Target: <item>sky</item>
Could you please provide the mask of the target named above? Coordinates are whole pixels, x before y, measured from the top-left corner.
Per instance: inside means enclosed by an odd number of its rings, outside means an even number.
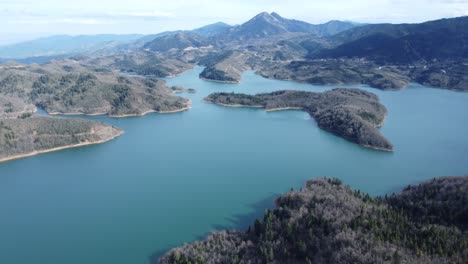
[[[110,33],[115,34],[152,34],[168,30],[191,29],[216,22],[221,21],[231,24],[241,24],[257,14],[264,11],[278,13],[284,17],[297,19],[316,24],[335,19],[367,23],[411,23],[422,22],[435,19],[468,15],[468,0],[238,0],[234,1],[212,0],[183,1],[177,0],[80,0],[76,1],[56,0],[0,0],[0,45],[32,39],[39,37],[61,34],[73,35]]]

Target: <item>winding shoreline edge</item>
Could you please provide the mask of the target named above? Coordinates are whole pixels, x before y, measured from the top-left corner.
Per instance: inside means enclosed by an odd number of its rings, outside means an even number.
[[[118,133],[108,138],[93,142],[89,141],[82,142],[77,144],[68,145],[44,150],[37,150],[27,153],[8,157],[2,158],[0,158],[0,163],[14,160],[19,159],[35,156],[41,154],[58,151],[67,149],[72,148],[87,146],[100,144],[105,143],[114,139],[120,136],[126,132],[122,131],[124,130],[118,129]]]

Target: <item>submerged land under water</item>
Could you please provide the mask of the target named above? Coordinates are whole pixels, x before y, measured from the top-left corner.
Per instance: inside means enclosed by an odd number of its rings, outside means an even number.
[[[307,113],[299,111],[266,112],[260,109],[227,108],[201,102],[203,98],[214,92],[238,92],[251,94],[286,89],[304,90],[320,92],[336,86],[317,86],[265,79],[250,72],[245,73],[241,84],[227,84],[207,82],[197,78],[203,68],[197,67],[192,71],[168,80],[169,84],[197,89],[197,94],[180,94],[192,100],[192,110],[171,114],[150,114],[146,116],[118,119],[100,116],[86,118],[102,121],[124,129],[126,133],[115,140],[105,144],[66,150],[0,164],[0,263],[97,264],[144,264],[171,247],[202,238],[210,231],[229,228],[241,228],[263,213],[263,208],[272,206],[273,197],[292,188],[301,187],[304,181],[313,177],[330,176],[338,177],[351,186],[374,195],[394,192],[404,186],[437,176],[468,174],[468,124],[465,119],[468,112],[468,94],[413,85],[403,91],[385,91],[364,87],[355,86],[377,94],[389,113],[381,132],[395,145],[395,152],[389,153],[366,149],[319,129]]]

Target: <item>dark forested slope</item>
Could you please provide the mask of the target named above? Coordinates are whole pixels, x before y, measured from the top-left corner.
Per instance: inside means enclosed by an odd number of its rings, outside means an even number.
[[[435,59],[440,61],[453,60],[468,59],[468,17],[460,17],[456,18],[444,19],[418,24],[384,24],[366,25],[361,27],[357,27],[341,33],[331,38],[336,42],[341,44],[332,49],[324,49],[311,54],[311,57],[316,58],[331,57],[329,58],[350,57],[364,57],[379,62],[404,64],[405,63],[412,63],[423,60],[426,61],[431,61]]]
[[[234,231],[224,231],[212,234],[204,241],[200,241],[169,251],[157,261],[161,264],[213,263],[344,263],[468,263],[468,234],[466,229],[468,204],[468,176],[435,179],[417,186],[410,186],[401,193],[387,197],[373,198],[342,184],[338,179],[318,179],[310,181],[299,191],[292,190],[276,199],[276,209],[266,211],[263,220],[257,220],[246,232]]]

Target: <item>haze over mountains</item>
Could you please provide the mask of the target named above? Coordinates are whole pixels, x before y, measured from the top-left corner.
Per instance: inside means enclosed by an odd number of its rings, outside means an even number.
[[[138,34],[124,35],[103,34],[101,35],[81,35],[77,36],[59,35],[41,38],[21,43],[4,46],[0,46],[0,58],[10,59],[15,58],[22,58],[42,56],[52,56],[74,54],[84,52],[88,52],[100,49],[113,47],[114,45],[137,40],[143,36]]]
[[[125,51],[139,49],[149,49],[155,51],[166,51],[173,48],[180,49],[213,45],[225,45],[230,42],[260,39],[289,34],[302,35],[302,41],[297,43],[302,48],[306,49],[310,58],[317,58],[364,57],[378,61],[393,63],[407,63],[421,60],[444,59],[458,59],[467,57],[468,17],[462,17],[432,21],[419,24],[361,24],[336,20],[316,25],[297,20],[284,18],[277,13],[271,13],[263,12],[241,25],[233,26],[220,22],[189,31],[176,31],[144,36],[140,35],[105,35],[83,36],[56,36],[0,47],[0,58],[7,59],[74,54],[82,52],[89,53],[103,50],[107,52],[114,50]]]
[[[219,39],[238,40],[254,38],[260,38],[280,34],[293,32],[298,33],[308,33],[320,36],[330,36],[360,24],[335,20],[322,24],[314,25],[306,22],[290,19],[283,18],[278,13],[270,13],[263,12],[240,26],[231,26],[223,22],[219,22],[189,31],[175,31],[163,32],[151,35],[114,35],[110,34],[96,35],[70,36],[61,35],[48,37],[21,43],[0,47],[0,58],[23,58],[39,56],[44,56],[61,55],[69,53],[89,52],[104,49],[111,49],[120,44],[126,47],[133,47],[141,48],[153,40],[168,41],[165,37],[175,35],[174,48],[178,48],[176,42],[180,41],[185,42],[181,38],[181,34],[188,35],[195,44],[205,38],[213,40]],[[197,38],[196,42],[193,38]]]

